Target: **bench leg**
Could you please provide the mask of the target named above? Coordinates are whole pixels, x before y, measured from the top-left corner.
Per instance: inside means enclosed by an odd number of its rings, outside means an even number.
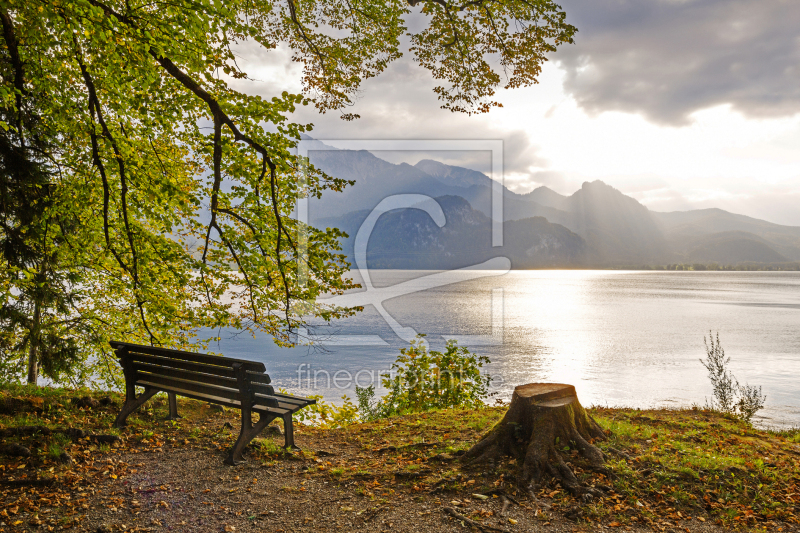
[[[254,426],[252,423],[251,412],[248,410],[242,410],[242,425],[239,437],[231,449],[228,456],[224,461],[225,464],[232,465],[236,465],[244,462],[243,452],[246,447],[276,416],[261,414],[258,422]]]
[[[119,428],[123,427],[128,416],[131,414],[153,396],[159,392],[159,389],[149,388],[145,388],[144,392],[137,398],[127,400],[123,406],[113,425],[115,427]]]
[[[177,404],[176,393],[168,392],[169,411],[169,415],[166,420],[173,420],[183,418],[178,415],[177,408]]]
[[[294,442],[293,427],[292,414],[290,413],[283,416],[284,431],[285,443],[284,448],[288,450],[300,450],[300,448],[296,446]]]

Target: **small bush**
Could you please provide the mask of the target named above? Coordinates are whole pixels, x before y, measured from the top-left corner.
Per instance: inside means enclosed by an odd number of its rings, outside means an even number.
[[[706,360],[701,362],[708,371],[708,375],[712,385],[714,398],[709,406],[720,411],[727,413],[732,413],[734,409],[735,397],[735,391],[738,384],[733,375],[727,368],[730,361],[730,357],[725,358],[725,353],[719,341],[719,335],[717,333],[716,342],[714,337],[709,334],[710,341],[704,337],[704,342],[706,349]]]
[[[402,349],[392,368],[396,373],[395,377],[388,374],[382,375],[382,383],[390,392],[383,398],[376,401],[374,384],[364,387],[355,386],[357,405],[347,396],[342,396],[343,406],[337,406],[324,401],[322,395],[311,395],[318,402],[295,413],[293,417],[296,421],[325,428],[345,427],[353,423],[370,421],[400,414],[456,407],[467,408],[477,408],[485,405],[484,401],[489,397],[488,386],[491,381],[491,376],[481,374],[481,368],[490,361],[488,357],[475,355],[465,347],[459,347],[455,341],[448,341],[444,352],[428,351],[421,338],[412,342],[409,348]]]
[[[718,332],[715,339],[709,331],[709,339],[703,338],[706,349],[706,360],[699,360],[708,371],[708,375],[712,385],[714,399],[707,403],[709,408],[733,415],[749,423],[755,413],[763,408],[767,397],[762,394],[761,386],[740,385],[727,366],[730,362],[730,357],[726,358],[724,350],[721,346]]]
[[[316,403],[308,406],[295,413],[293,416],[294,421],[329,429],[345,427],[359,420],[359,409],[351,400],[347,395],[342,396],[343,406],[337,406],[331,403],[324,401],[322,395],[312,395],[308,397],[316,400]],[[286,394],[292,394],[280,388],[279,392]]]
[[[411,412],[417,412],[454,407],[473,408],[481,407],[488,396],[488,386],[491,381],[491,376],[481,374],[482,365],[490,362],[488,357],[475,355],[465,347],[458,347],[455,340],[448,341],[444,353],[436,351],[428,351],[421,338],[412,342],[409,348],[402,349],[392,368],[397,374],[393,377],[387,374],[383,375],[382,384],[390,391],[375,408],[382,417]]]
[[[355,390],[358,404],[358,416],[361,421],[371,421],[381,417],[380,407],[374,398],[375,392],[374,385],[370,385],[367,387],[362,387],[356,386]]]
[[[764,407],[766,396],[763,395],[761,387],[747,385],[739,386],[739,399],[736,405],[736,409],[740,417],[748,422],[755,413]]]

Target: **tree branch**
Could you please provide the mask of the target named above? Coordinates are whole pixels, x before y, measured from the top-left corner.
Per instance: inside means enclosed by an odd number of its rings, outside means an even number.
[[[92,131],[91,135],[92,143],[93,159],[101,174],[104,190],[104,224],[105,236],[107,245],[121,267],[132,277],[134,284],[134,295],[143,325],[150,336],[151,344],[157,344],[158,340],[151,330],[147,322],[144,309],[144,303],[139,295],[138,259],[133,234],[130,227],[127,210],[127,194],[128,190],[126,181],[124,161],[116,142],[105,121],[100,103],[93,80],[81,57],[80,47],[75,37],[73,37],[76,48],[76,58],[79,64],[86,88],[89,93],[89,105],[90,113],[97,118],[104,136],[110,143],[118,163],[121,185],[121,198],[123,221],[127,238],[131,249],[132,265],[128,266],[111,245],[108,228],[109,224],[108,213],[108,208],[110,196],[110,188],[102,161],[100,157],[96,134]]]

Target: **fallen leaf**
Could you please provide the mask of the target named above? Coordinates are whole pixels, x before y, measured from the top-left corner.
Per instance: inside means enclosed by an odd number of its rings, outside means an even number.
[[[235,532],[236,530],[235,526],[230,525],[226,525],[224,529],[226,533],[227,532]]]
[[[490,497],[482,494],[472,494],[473,497],[480,500],[486,500]]]
[[[512,518],[508,518],[508,522],[512,524],[517,524],[518,522],[517,520]]]

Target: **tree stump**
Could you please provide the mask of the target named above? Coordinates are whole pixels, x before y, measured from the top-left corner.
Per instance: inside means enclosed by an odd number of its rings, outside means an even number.
[[[463,456],[471,464],[497,460],[503,455],[509,455],[517,459],[519,466],[518,482],[531,494],[538,488],[547,473],[559,481],[563,487],[575,496],[599,495],[601,491],[581,484],[564,458],[565,448],[576,450],[590,469],[610,476],[610,472],[604,467],[605,457],[602,451],[592,444],[597,440],[605,440],[604,432],[594,419],[585,411],[578,400],[574,386],[565,384],[533,383],[515,387],[509,409],[502,420]]]

